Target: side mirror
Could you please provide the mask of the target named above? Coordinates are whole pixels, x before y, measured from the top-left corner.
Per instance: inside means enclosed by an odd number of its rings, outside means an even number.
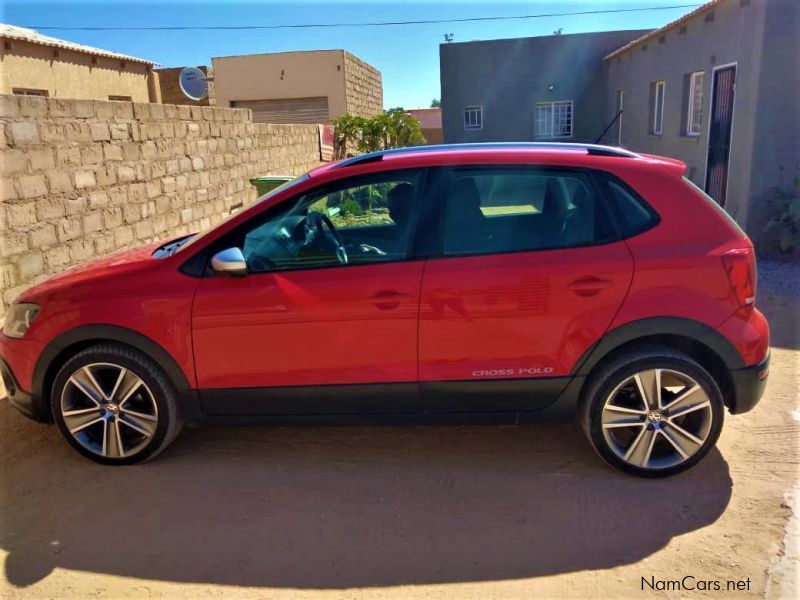
[[[223,274],[234,277],[244,277],[247,273],[247,266],[246,261],[240,249],[233,247],[221,251],[215,254],[211,260],[211,265],[214,272],[218,274]]]

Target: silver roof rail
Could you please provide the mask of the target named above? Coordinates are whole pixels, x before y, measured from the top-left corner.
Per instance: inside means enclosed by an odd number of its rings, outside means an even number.
[[[594,144],[546,142],[494,142],[490,143],[463,143],[415,146],[376,151],[345,159],[333,168],[341,168],[371,162],[381,161],[384,156],[390,156],[396,154],[408,154],[421,152],[457,150],[503,149],[550,149],[585,150],[587,154],[598,156],[609,156],[631,158],[640,157],[636,153],[617,147]]]

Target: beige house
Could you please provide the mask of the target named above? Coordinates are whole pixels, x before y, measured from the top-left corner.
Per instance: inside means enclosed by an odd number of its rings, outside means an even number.
[[[0,94],[32,95],[65,98],[107,100],[123,100],[139,102],[160,102],[158,85],[151,61],[99,49],[43,35],[35,30],[0,23]]]
[[[208,89],[207,95],[203,98],[199,100],[195,100],[185,95],[180,86],[180,75],[185,67],[179,67],[159,68],[155,70],[157,75],[160,88],[161,100],[164,104],[168,104],[202,106],[215,106],[216,104],[214,92],[213,73],[209,67],[200,65],[197,68],[204,73],[206,78]]]
[[[383,109],[383,98],[381,72],[345,50],[323,50],[249,55],[212,58],[216,106],[252,109],[254,122],[279,123],[325,123],[332,119],[345,114],[368,116],[380,113]]]

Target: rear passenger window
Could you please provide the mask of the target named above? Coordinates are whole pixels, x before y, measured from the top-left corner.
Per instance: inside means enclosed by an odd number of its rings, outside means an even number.
[[[607,185],[615,212],[620,222],[622,237],[630,237],[648,229],[658,221],[658,217],[654,212],[632,189],[618,181],[608,179]]]
[[[509,167],[488,169],[453,169],[447,175],[444,214],[444,251],[445,255],[495,253],[583,246],[612,240],[614,236],[607,214],[587,174],[578,171]]]

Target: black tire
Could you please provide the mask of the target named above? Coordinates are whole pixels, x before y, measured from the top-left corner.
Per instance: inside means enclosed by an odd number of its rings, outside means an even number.
[[[642,347],[616,357],[590,375],[579,406],[578,416],[582,427],[595,451],[609,464],[627,473],[643,477],[665,477],[674,475],[689,469],[703,459],[716,444],[724,421],[724,405],[721,392],[715,380],[700,364],[684,353],[665,347]],[[663,467],[643,468],[625,460],[607,440],[602,422],[604,406],[611,393],[635,374],[655,369],[679,372],[693,379],[707,396],[710,405],[708,410],[710,425],[706,424],[707,434],[704,441],[695,452],[677,464]],[[638,417],[649,431],[655,428],[669,429],[669,423],[657,423],[650,425],[650,414],[644,417]]]
[[[99,463],[111,465],[126,465],[144,462],[154,458],[170,444],[181,430],[183,425],[174,387],[168,377],[155,362],[145,355],[127,346],[115,343],[100,343],[83,350],[67,361],[56,374],[51,393],[51,407],[54,420],[65,440],[81,454]],[[62,412],[62,395],[66,394],[65,387],[74,385],[69,378],[87,365],[107,364],[121,367],[144,383],[142,394],[147,393],[145,397],[155,403],[156,422],[150,436],[141,436],[141,441],[135,452],[128,455],[123,451],[121,456],[105,456],[88,448],[70,432]],[[121,440],[118,447],[124,446]]]

